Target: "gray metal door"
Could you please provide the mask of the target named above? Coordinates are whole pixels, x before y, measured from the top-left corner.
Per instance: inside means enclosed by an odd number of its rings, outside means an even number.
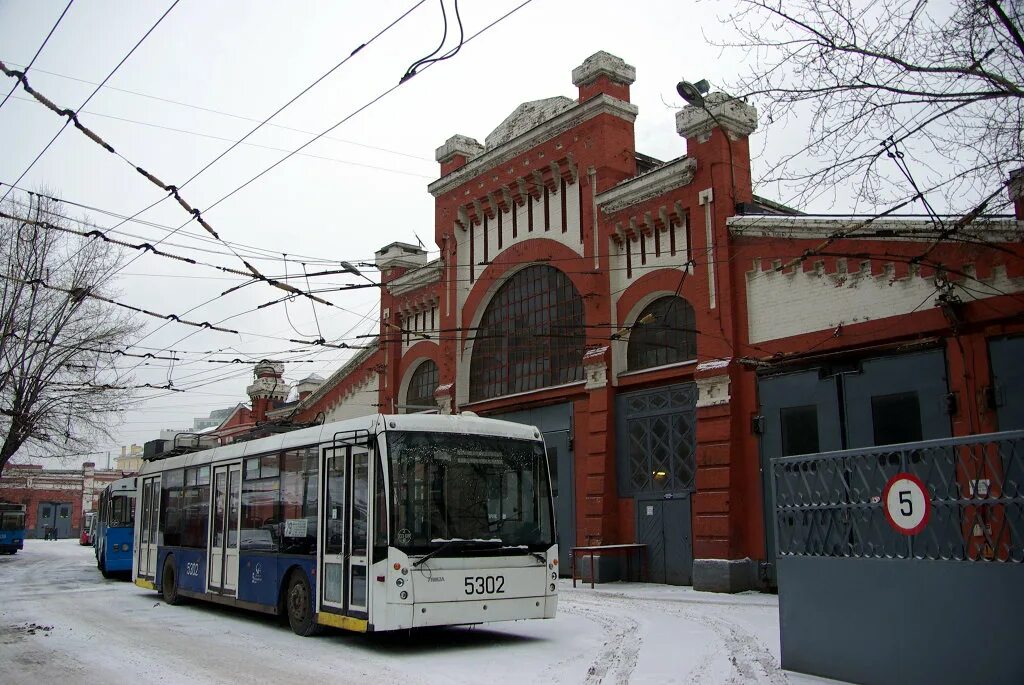
[[[551,474],[555,513],[557,539],[559,547],[559,569],[564,576],[571,572],[570,549],[576,544],[575,513],[574,461],[572,447],[572,404],[556,405],[494,415],[493,418],[535,426],[542,432],[547,450]]]
[[[766,548],[766,559],[774,561],[777,549],[775,537],[775,504],[772,499],[770,459],[779,456],[789,456],[838,450],[842,448],[841,427],[835,379],[831,377],[822,378],[818,369],[759,379],[758,389],[763,428],[761,443],[761,460]],[[795,526],[799,522],[787,519],[779,522],[780,526]],[[775,583],[775,567],[773,563],[769,568],[770,582]]]
[[[996,408],[999,431],[1024,429],[1024,337],[993,339],[989,345],[993,392]]]
[[[57,539],[71,537],[71,525],[72,507],[71,503],[53,502],[40,502],[37,509],[36,526],[36,538],[43,538],[47,527],[52,528]]]
[[[992,381],[992,394],[995,402],[998,426],[1000,431],[1024,429],[1024,337],[993,339],[989,346]],[[1002,492],[1010,494],[1024,492],[1024,455],[1015,450],[1002,450],[1003,484]],[[1024,535],[1024,508],[1006,507],[1005,512],[1010,527],[1020,535]]]
[[[846,419],[847,449],[951,437],[951,427],[947,406],[948,387],[944,354],[940,349],[923,352],[866,360],[860,366],[859,372],[843,374],[844,404]]]
[[[668,499],[636,499],[636,520],[637,542],[647,545],[647,577],[650,582],[677,585],[688,585],[692,583],[692,550],[690,497],[685,496]]]
[[[772,501],[769,463],[773,457],[801,455],[859,447],[893,444],[950,436],[951,427],[946,408],[948,389],[944,354],[940,349],[869,359],[853,364],[838,365],[759,379],[758,388],[762,426],[761,459],[765,512],[766,558],[774,563],[777,550],[774,527],[776,513]],[[798,520],[795,516],[778,520],[781,534],[797,534],[804,525],[814,526],[824,546],[852,542],[863,522],[847,520],[843,529],[819,526],[820,522]],[[864,473],[820,474],[814,472],[794,474],[795,478],[818,482],[821,487],[839,487],[838,483],[824,482],[826,478],[843,478],[846,487],[861,488],[881,493],[885,484],[881,469]],[[929,468],[935,469],[937,464],[947,463],[945,482],[955,487],[955,456],[951,451],[944,460],[939,454],[930,457]],[[959,521],[946,521],[948,531],[938,536],[949,541],[959,538]],[[881,532],[888,544],[896,544],[899,534],[886,530]],[[905,466],[910,471],[915,472],[916,462]],[[774,582],[773,564],[769,571]]]
[[[649,577],[652,581],[683,585],[692,583],[692,551],[690,494],[693,490],[695,474],[696,386],[692,382],[621,394],[615,399],[618,443],[617,465],[619,492],[622,497],[635,496],[637,542],[647,545]]]

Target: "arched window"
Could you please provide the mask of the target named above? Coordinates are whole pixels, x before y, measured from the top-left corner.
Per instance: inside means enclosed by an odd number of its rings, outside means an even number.
[[[627,370],[640,370],[690,360],[696,358],[696,338],[695,317],[693,307],[683,298],[675,296],[667,296],[655,300],[645,308],[637,318],[629,336],[627,356]]]
[[[519,271],[500,287],[485,311],[475,335],[470,376],[470,402],[583,380],[582,360],[585,342],[582,299],[573,284],[564,273],[550,266],[534,265]]]
[[[438,406],[434,394],[439,382],[439,373],[437,364],[432,360],[426,360],[419,365],[412,374],[405,400],[405,413],[413,413]]]

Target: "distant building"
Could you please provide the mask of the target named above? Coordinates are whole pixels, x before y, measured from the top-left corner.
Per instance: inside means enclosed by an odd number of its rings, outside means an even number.
[[[236,406],[230,407],[211,411],[208,417],[198,417],[194,419],[193,430],[197,430],[196,431],[218,426],[235,411]]]
[[[0,475],[0,500],[26,505],[26,537],[42,538],[46,526],[54,527],[59,538],[77,537],[80,533],[84,512],[96,511],[100,493],[106,485],[129,474],[118,469],[96,469],[94,462],[85,462],[80,469],[45,469],[40,465],[26,465],[8,464]],[[142,458],[126,456],[127,461]]]
[[[140,469],[142,464],[143,447],[139,445],[133,444],[128,446],[121,446],[121,454],[115,458],[115,469],[127,473],[134,473]]]

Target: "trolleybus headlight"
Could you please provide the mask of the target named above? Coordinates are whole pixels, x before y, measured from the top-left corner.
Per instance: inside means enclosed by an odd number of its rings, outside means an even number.
[[[554,592],[556,588],[555,584],[553,583],[548,587],[550,587],[550,591]]]
[[[557,578],[557,574],[556,572],[552,572],[551,576],[552,580],[556,580]]]
[[[401,588],[404,584],[404,582],[405,582],[403,578],[400,577],[396,579],[396,585]]]
[[[408,592],[406,591],[401,591],[399,597],[400,595],[400,599],[404,600],[408,598]]]

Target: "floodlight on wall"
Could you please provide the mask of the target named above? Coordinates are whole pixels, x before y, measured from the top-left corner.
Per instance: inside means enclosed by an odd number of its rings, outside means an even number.
[[[705,109],[705,105],[703,96],[709,92],[710,88],[710,84],[705,78],[695,83],[691,83],[685,80],[679,81],[676,87],[678,94],[690,105]]]

